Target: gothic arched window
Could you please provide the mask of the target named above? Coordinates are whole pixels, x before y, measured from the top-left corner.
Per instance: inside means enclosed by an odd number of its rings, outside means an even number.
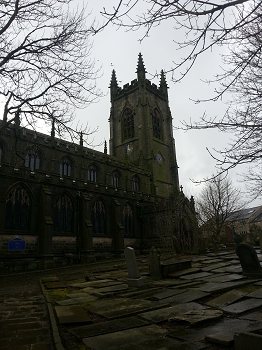
[[[98,171],[97,167],[93,164],[89,166],[88,169],[88,181],[90,181],[96,183],[97,183],[97,177]]]
[[[30,198],[27,192],[24,188],[20,186],[16,186],[13,190],[10,191],[7,197],[6,201],[5,224],[5,229],[20,230],[29,230],[29,218],[30,202]]]
[[[161,137],[161,116],[157,108],[154,108],[153,112],[152,113],[152,119],[153,133],[153,137],[160,139]]]
[[[61,159],[60,164],[60,177],[67,176],[71,176],[72,168],[72,163],[70,159],[66,157],[65,157]]]
[[[132,191],[134,192],[138,192],[139,190],[140,181],[138,177],[139,176],[134,175],[132,179]]]
[[[132,209],[129,204],[125,204],[122,211],[122,224],[124,228],[124,236],[133,236],[133,213]]]
[[[56,204],[55,202],[53,217],[54,231],[67,232],[72,232],[73,230],[73,205],[71,200],[69,196],[65,193],[56,198]]]
[[[97,200],[94,204],[92,208],[91,218],[92,222],[93,228],[94,233],[102,233],[104,234],[106,230],[105,224],[106,222],[106,212],[105,207],[102,201],[101,200]]]
[[[123,126],[123,136],[124,140],[134,137],[134,115],[131,109],[130,108],[126,108],[124,111],[122,118]]]
[[[41,155],[40,157],[40,152],[37,146],[32,146],[26,150],[25,161],[24,165],[26,166],[24,167],[28,167],[30,168],[32,172],[39,169],[40,167],[40,161]]]
[[[119,183],[120,175],[118,171],[113,171],[111,175],[111,181],[112,187],[113,185],[116,189],[117,188],[119,187]]]

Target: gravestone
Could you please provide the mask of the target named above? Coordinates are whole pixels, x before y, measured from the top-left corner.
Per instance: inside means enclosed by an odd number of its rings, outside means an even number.
[[[236,253],[239,257],[243,272],[243,275],[247,276],[249,278],[262,278],[262,269],[255,250],[250,244],[246,243],[240,243],[236,248]]]
[[[160,262],[160,257],[156,250],[154,246],[151,247],[149,258],[149,265],[150,277],[156,280],[158,280],[162,278]]]
[[[127,247],[124,251],[126,263],[127,265],[128,274],[129,278],[128,278],[127,282],[130,287],[140,287],[144,285],[144,283],[142,277],[140,276],[138,267],[135,255],[135,252],[133,248],[131,247]]]

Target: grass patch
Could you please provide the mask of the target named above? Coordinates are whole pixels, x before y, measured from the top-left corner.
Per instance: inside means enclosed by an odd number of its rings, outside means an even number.
[[[66,294],[68,294],[71,292],[67,289],[55,289],[51,290],[46,290],[46,291],[50,298],[54,301],[60,301],[65,299],[66,298]]]
[[[93,300],[88,302],[84,302],[80,304],[79,304],[83,309],[87,311],[88,310],[89,311],[92,306],[93,301],[95,301],[95,299]]]

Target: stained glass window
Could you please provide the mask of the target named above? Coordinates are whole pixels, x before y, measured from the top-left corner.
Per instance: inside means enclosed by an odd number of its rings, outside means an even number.
[[[129,204],[125,204],[122,211],[122,224],[124,228],[124,236],[133,236],[133,213],[132,209]]]
[[[19,230],[29,230],[29,220],[30,200],[29,196],[26,190],[22,186],[18,186],[9,192],[6,201],[5,226],[6,229]]]
[[[93,228],[94,233],[105,233],[106,229],[105,222],[106,224],[106,212],[105,207],[102,201],[101,200],[97,200],[94,204],[92,208],[91,218],[92,222]]]
[[[73,230],[73,205],[71,200],[69,196],[65,193],[57,197],[56,202],[54,208],[53,221],[54,227],[54,231],[67,232],[72,232]]]
[[[131,109],[130,108],[126,108],[124,112],[122,117],[123,125],[123,134],[124,140],[134,137],[134,115]]]

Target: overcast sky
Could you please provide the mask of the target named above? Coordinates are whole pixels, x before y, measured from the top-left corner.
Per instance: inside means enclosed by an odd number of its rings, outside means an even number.
[[[183,39],[184,33],[173,28],[171,19],[152,29],[149,36],[140,43],[139,39],[143,36],[143,31],[127,32],[122,28],[118,29],[112,25],[108,25],[104,30],[92,37],[93,44],[92,57],[96,59],[97,67],[101,66],[101,77],[97,80],[97,84],[105,96],[85,109],[76,111],[76,121],[84,124],[88,122],[91,129],[99,128],[97,132],[86,141],[93,144],[95,149],[102,151],[104,140],[109,141],[109,125],[108,120],[110,113],[110,103],[109,86],[113,68],[115,70],[119,86],[129,83],[136,78],[136,70],[139,52],[141,52],[147,72],[147,78],[159,86],[159,78],[151,78],[162,69],[167,72],[172,66],[173,61],[178,62],[186,53],[179,51],[175,42]],[[221,63],[220,53],[216,47],[212,52],[202,56],[196,63],[193,69],[181,83],[174,84],[171,80],[171,75],[167,74],[166,78],[169,88],[169,102],[173,119],[174,133],[179,171],[179,179],[185,193],[189,196],[196,196],[204,185],[195,185],[191,180],[201,180],[216,172],[215,162],[205,149],[223,149],[230,139],[230,135],[213,130],[190,131],[186,132],[174,128],[181,126],[181,121],[196,121],[206,112],[208,116],[212,117],[216,116],[221,117],[224,113],[227,107],[222,101],[196,104],[191,100],[204,99],[213,96],[215,86],[204,83],[205,79],[211,79],[219,72]],[[103,19],[100,14],[102,7],[118,3],[118,0],[103,1],[89,0],[88,3],[84,2],[87,12],[91,12],[86,26],[90,26],[95,17],[102,25]],[[244,190],[244,185],[238,182],[241,178],[238,174],[246,170],[242,167],[232,171],[230,175],[235,186]],[[84,0],[74,0],[74,6],[81,5]],[[248,206],[260,205],[261,201],[257,200]],[[145,4],[145,2],[140,1],[139,6]]]
[[[152,80],[155,84],[159,84],[159,78],[152,79],[153,75],[161,70],[168,71],[172,65],[172,61],[178,61],[185,53],[178,50],[174,42],[180,38],[183,33],[173,29],[172,21],[167,21],[163,24],[153,29],[149,37],[139,42],[143,32],[126,32],[123,28],[118,29],[111,25],[97,35],[93,37],[93,47],[92,54],[98,65],[102,65],[102,77],[96,82],[105,95],[96,104],[92,104],[85,110],[77,111],[77,120],[88,121],[91,128],[99,128],[98,132],[94,134],[88,141],[92,140],[96,150],[103,150],[103,145],[97,146],[105,140],[109,142],[109,125],[108,120],[110,112],[110,99],[108,86],[111,78],[112,70],[115,69],[119,86],[129,83],[136,78],[136,70],[139,52],[142,53],[147,72],[147,78]],[[169,88],[169,100],[174,127],[181,126],[181,121],[198,120],[206,112],[209,117],[222,116],[228,106],[221,101],[196,104],[191,100],[212,97],[215,86],[203,82],[208,79],[212,79],[219,70],[221,63],[220,52],[216,49],[210,53],[203,56],[197,62],[190,74],[180,83],[174,84],[171,80],[171,75],[167,74],[167,81]],[[188,196],[192,195],[196,196],[204,185],[196,185],[191,180],[200,180],[207,177],[216,172],[215,167],[216,163],[208,153],[206,149],[223,149],[230,140],[230,135],[213,130],[193,131],[185,132],[174,128],[180,184]],[[102,24],[103,20],[99,13],[106,1],[89,0],[87,8],[92,11],[89,20],[96,18]],[[239,176],[246,168],[238,168],[229,173],[235,186],[241,188],[244,192],[244,185],[240,183],[241,177]],[[262,201],[258,200],[248,205],[252,206],[260,205]]]

